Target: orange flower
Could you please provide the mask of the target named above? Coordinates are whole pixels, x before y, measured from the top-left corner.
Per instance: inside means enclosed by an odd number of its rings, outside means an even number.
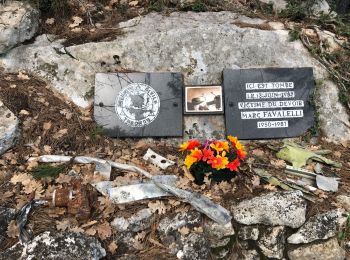
[[[187,168],[188,168],[189,170],[192,165],[194,163],[198,161],[197,158],[194,157],[190,155],[186,156],[184,163]]]
[[[238,150],[237,149],[237,154],[240,160],[245,160],[246,158],[247,153],[244,149],[243,147],[242,149]]]
[[[235,159],[235,160],[229,163],[228,163],[226,167],[232,171],[237,171],[238,167],[240,166],[240,162],[238,158]]]
[[[196,147],[195,149],[191,150],[191,152],[190,156],[191,156],[197,159],[197,161],[200,161],[202,158],[203,154],[201,150],[200,150]]]
[[[203,161],[207,161],[207,160],[212,158],[214,155],[214,151],[213,151],[209,148],[204,148],[203,151],[203,155],[202,159]]]
[[[228,142],[224,141],[215,141],[209,146],[218,152],[220,152],[226,150],[224,151],[229,151],[229,147]]]
[[[191,150],[196,147],[199,147],[200,146],[200,142],[198,141],[199,140],[194,139],[187,141],[180,145],[180,151]]]
[[[235,148],[236,146],[237,141],[238,143],[238,138],[233,136],[228,136],[228,139]]]
[[[219,170],[224,169],[229,162],[227,157],[225,156],[227,152],[223,151],[221,156],[219,153],[216,157],[212,157],[211,159],[206,162],[211,165],[211,167],[216,169]]]

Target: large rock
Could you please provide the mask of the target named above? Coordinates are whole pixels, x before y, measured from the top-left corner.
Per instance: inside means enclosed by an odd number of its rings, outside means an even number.
[[[38,10],[34,9],[30,4],[26,2],[12,1],[5,1],[6,4],[0,5],[0,54],[4,53],[18,44],[32,38],[38,29],[39,23],[39,14]]]
[[[285,243],[286,234],[285,227],[282,226],[272,227],[266,229],[263,233],[261,237],[258,242],[258,245],[261,251],[266,257],[271,258],[281,259],[283,258]]]
[[[238,222],[245,225],[258,224],[262,224],[275,226],[279,225],[284,226],[288,226],[294,228],[298,228],[305,222],[306,206],[306,202],[302,197],[302,193],[299,191],[293,191],[289,192],[275,192],[262,195],[249,200],[244,200],[236,205],[232,205],[231,210],[233,214],[233,218]]]
[[[152,223],[153,215],[150,209],[146,208],[139,211],[129,218],[121,217],[117,217],[111,222],[111,226],[115,228],[118,232],[137,232],[150,228]]]
[[[62,93],[68,95],[76,104],[85,107],[89,104],[84,97],[93,87],[95,73],[121,70],[144,71],[160,71],[183,72],[186,85],[207,84],[222,84],[222,72],[224,68],[281,67],[313,67],[316,80],[323,80],[329,77],[328,73],[310,54],[300,41],[289,42],[288,30],[262,30],[255,28],[260,24],[264,24],[265,20],[253,19],[229,12],[183,13],[174,12],[166,16],[159,14],[151,13],[141,18],[136,18],[120,24],[124,33],[114,41],[106,42],[90,43],[63,48],[62,40],[50,41],[53,37],[42,36],[38,37],[35,43],[15,48],[4,57],[0,59],[0,63],[6,70],[16,72],[20,70],[26,70],[44,78]],[[336,87],[326,80],[324,86],[318,88],[317,103],[326,109],[320,110],[320,123],[326,135],[332,141],[338,142],[350,140],[350,130],[346,127],[350,124],[346,112],[338,102]],[[199,117],[189,116],[185,117],[185,137],[191,136],[203,138],[224,137],[224,121],[222,115],[213,117],[207,116]],[[327,106],[322,105],[327,102]]]
[[[287,5],[287,2],[284,0],[259,0],[259,1],[264,3],[267,4],[272,4],[273,10],[276,12],[280,12],[285,9],[286,9]]]
[[[344,214],[344,210],[333,210],[320,214],[316,215],[312,217],[294,234],[288,237],[288,243],[295,244],[305,243],[309,243],[318,240],[324,240],[337,235],[338,232],[341,226],[346,222],[347,218],[347,214]]]
[[[96,238],[87,236],[80,233],[74,233],[70,232],[62,233],[55,233],[45,232],[35,237],[25,245],[18,243],[1,253],[0,254],[0,259],[16,259],[20,260],[43,259],[65,260],[67,259],[92,260],[96,260],[100,259],[106,255],[106,251],[102,247],[100,243]]]
[[[0,101],[0,120],[1,118],[0,125],[0,155],[2,154],[12,147],[19,136],[19,121],[17,117]]]
[[[308,260],[312,259],[333,260],[344,260],[345,258],[345,250],[339,246],[338,242],[336,238],[334,238],[324,242],[322,242],[310,245],[303,246],[296,249],[295,249],[288,251],[288,255],[290,260]]]

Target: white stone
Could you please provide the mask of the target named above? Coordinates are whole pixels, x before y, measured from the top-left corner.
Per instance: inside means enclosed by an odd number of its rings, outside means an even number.
[[[287,5],[287,2],[284,0],[259,0],[259,1],[264,3],[267,4],[272,4],[273,10],[276,12],[280,12],[285,9],[286,9]]]
[[[254,240],[254,241],[258,239],[259,235],[259,229],[257,227],[251,226],[243,226],[239,229],[238,236],[239,238],[243,240]]]
[[[231,210],[234,219],[238,222],[245,225],[258,224],[262,224],[275,226],[279,225],[284,226],[288,226],[294,228],[298,228],[305,222],[306,206],[306,202],[302,197],[302,193],[299,191],[293,191],[291,192],[274,192],[262,195],[249,200],[244,200],[236,205],[232,205]]]
[[[0,65],[8,71],[16,72],[23,70],[30,72],[45,79],[60,92],[68,96],[79,106],[85,107],[90,104],[84,97],[93,87],[95,73],[125,70],[152,72],[163,71],[180,72],[184,74],[185,85],[194,85],[198,84],[213,85],[222,83],[222,71],[226,68],[299,67],[313,67],[316,80],[324,80],[330,76],[318,61],[314,59],[300,41],[289,42],[288,30],[260,30],[253,27],[258,24],[265,24],[264,20],[250,18],[229,12],[182,13],[174,12],[167,16],[155,13],[151,13],[141,18],[136,18],[120,24],[124,33],[114,41],[90,43],[63,48],[62,40],[49,41],[46,35],[38,36],[35,43],[17,47],[0,59]],[[324,81],[324,86],[319,87],[316,101],[319,105],[320,123],[323,131],[330,141],[339,142],[350,139],[349,118],[343,106],[339,104],[336,85],[328,81]],[[185,117],[185,137],[214,138],[223,137],[224,127],[224,120],[222,115],[210,117]],[[238,27],[241,22],[252,25],[252,29],[248,27],[242,28]]]
[[[330,7],[327,1],[325,0],[317,0],[313,6],[311,7],[313,15],[318,16],[322,14],[329,14],[330,12]]]
[[[316,240],[324,240],[337,235],[340,228],[346,222],[347,218],[347,214],[345,214],[343,210],[337,209],[339,210],[334,210],[319,214],[312,217],[294,234],[287,238],[287,242],[293,244],[308,243],[312,242]]]
[[[2,154],[12,147],[14,144],[19,135],[19,121],[17,117],[0,101],[0,155]]]
[[[325,242],[321,242],[304,246],[299,247],[299,248],[288,251],[288,256],[290,260],[308,260],[312,259],[327,260],[344,260],[345,258],[345,250],[339,246],[338,242],[336,238],[334,238]]]
[[[150,227],[153,215],[150,209],[146,208],[139,211],[133,215],[129,218],[119,217],[115,218],[111,223],[111,226],[115,228],[118,232],[136,232],[144,230]]]
[[[30,4],[26,2],[12,1],[5,1],[5,4],[0,5],[0,54],[6,52],[16,45],[25,41],[32,38],[38,29],[39,21],[39,14],[38,10],[34,9]]]
[[[212,221],[211,219],[204,224],[204,232],[206,235],[208,239],[211,248],[216,248],[226,246],[230,241],[235,232],[233,228],[232,223],[229,223],[225,225],[221,225]]]

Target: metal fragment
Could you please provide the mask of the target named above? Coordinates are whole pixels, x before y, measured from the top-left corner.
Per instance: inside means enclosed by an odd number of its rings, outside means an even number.
[[[153,164],[164,170],[171,166],[175,164],[176,163],[156,153],[152,150],[149,148],[143,158],[144,160],[149,161]]]

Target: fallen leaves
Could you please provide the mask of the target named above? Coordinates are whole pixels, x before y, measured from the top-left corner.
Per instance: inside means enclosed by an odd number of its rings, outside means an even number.
[[[163,201],[157,200],[153,202],[152,201],[148,203],[148,207],[151,209],[152,213],[158,213],[159,215],[164,214],[165,214],[167,210],[167,206],[165,205]]]
[[[108,251],[113,254],[115,254],[118,248],[118,245],[114,242],[116,241],[112,241],[108,246]]]
[[[61,138],[68,133],[68,129],[62,129],[60,130],[53,135],[54,140],[55,139],[59,139]]]
[[[79,26],[83,21],[83,20],[82,18],[77,16],[73,16],[72,18],[73,22],[69,25],[69,28],[74,28]]]
[[[19,230],[15,220],[12,220],[9,224],[7,228],[6,235],[7,233],[7,236],[11,238],[15,238],[19,236]]]
[[[109,223],[107,222],[105,222],[103,223],[99,225],[98,225],[96,229],[99,236],[102,240],[104,240],[111,236],[112,234],[112,229]]]
[[[179,229],[178,230],[179,233],[184,236],[188,235],[190,233],[190,229],[187,227],[185,226]]]

